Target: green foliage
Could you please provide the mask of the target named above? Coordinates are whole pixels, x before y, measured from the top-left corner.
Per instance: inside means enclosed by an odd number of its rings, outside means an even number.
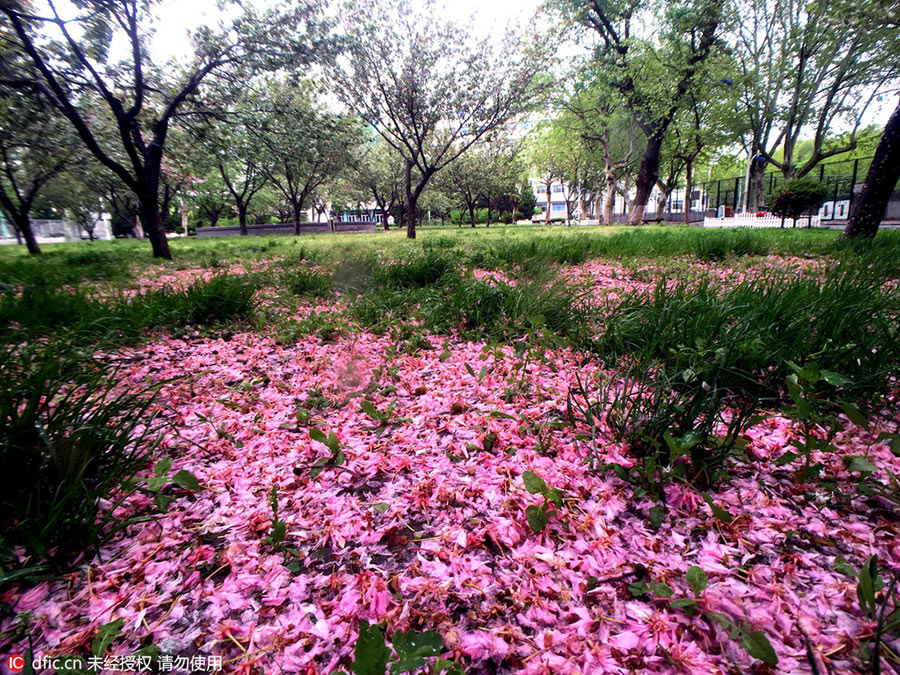
[[[563,504],[562,493],[556,489],[550,489],[544,480],[536,474],[530,471],[525,471],[522,476],[524,484],[529,493],[543,496],[541,504],[533,504],[526,507],[526,517],[529,527],[536,533],[542,531],[548,523],[551,516],[557,513]]]
[[[799,178],[788,181],[781,185],[777,189],[769,198],[771,213],[787,218],[791,218],[795,220],[804,213],[819,206],[828,192],[828,186],[810,178]]]
[[[2,513],[0,551],[3,578],[9,578],[19,565],[11,549],[22,546],[39,560],[47,560],[56,567],[63,567],[73,556],[87,548],[96,547],[113,532],[129,523],[112,519],[112,510],[136,489],[136,473],[145,467],[159,437],[152,408],[156,388],[123,393],[116,388],[115,375],[65,344],[53,343],[0,348],[0,469],[11,478],[0,499]],[[100,506],[104,499],[112,505]]]
[[[189,471],[182,469],[170,475],[173,463],[172,457],[166,457],[159,460],[154,466],[153,475],[146,479],[146,487],[140,489],[152,496],[155,504],[160,511],[165,512],[174,497],[164,492],[166,484],[173,484],[181,489],[193,492],[201,491],[202,487],[194,474]]]
[[[861,647],[862,656],[869,661],[869,673],[876,675],[882,672],[881,663],[883,657],[889,657],[893,660],[894,654],[890,645],[885,643],[885,638],[895,638],[900,636],[900,596],[897,592],[898,581],[893,574],[887,583],[882,577],[877,556],[873,556],[866,560],[862,567],[856,572],[841,555],[835,561],[836,570],[852,578],[857,578],[857,596],[860,608],[867,619],[876,623],[875,634],[862,640]],[[815,665],[813,658],[810,662]]]
[[[663,485],[671,479],[684,480],[701,487],[714,483],[724,460],[741,444],[740,434],[750,425],[756,402],[728,392],[717,384],[717,370],[687,377],[668,375],[663,363],[652,361],[649,365],[637,362],[601,382],[596,393],[578,376],[577,385],[570,390],[567,402],[567,416],[572,426],[588,440],[588,460],[592,468],[602,468],[600,461],[601,448],[606,442],[624,443],[638,461],[631,467],[609,466],[620,478],[638,485],[641,494],[648,493],[659,496]]]
[[[345,462],[345,457],[343,452],[340,447],[339,440],[333,431],[329,431],[327,437],[324,432],[317,428],[312,428],[309,433],[310,438],[326,446],[331,452],[331,456],[317,459],[313,464],[311,469],[310,476],[314,478],[318,476],[326,466],[342,466]]]
[[[349,668],[357,675],[384,675],[390,663],[390,675],[397,675],[416,671],[426,666],[428,674],[435,675],[445,672],[455,675],[461,675],[462,671],[456,663],[439,657],[444,648],[443,638],[437,633],[432,631],[419,632],[409,631],[397,631],[392,638],[392,647],[397,656],[392,661],[392,650],[385,645],[384,639],[385,627],[381,625],[371,626],[368,621],[362,619],[354,652],[354,659]]]
[[[277,486],[273,484],[269,497],[268,502],[273,513],[271,529],[264,541],[269,544],[277,551],[282,550],[284,541],[285,541],[287,532],[287,523],[279,519],[278,494]]]
[[[283,282],[291,293],[298,296],[323,297],[329,296],[333,289],[333,282],[329,276],[315,271],[305,267],[301,267],[286,275]]]
[[[537,202],[534,192],[529,184],[523,184],[519,191],[517,208],[516,219],[530,219],[534,216]]]
[[[634,292],[611,303],[602,311],[605,330],[595,343],[595,351],[612,362],[627,356],[635,360],[660,363],[672,377],[704,381],[725,391],[775,395],[790,371],[788,361],[805,362],[812,354],[821,369],[844,374],[854,383],[849,389],[855,396],[881,391],[900,360],[899,326],[894,309],[898,300],[896,292],[884,287],[882,278],[872,272],[839,269],[828,272],[824,281],[811,277],[792,277],[770,272],[723,289],[706,282],[660,282],[652,292]]]

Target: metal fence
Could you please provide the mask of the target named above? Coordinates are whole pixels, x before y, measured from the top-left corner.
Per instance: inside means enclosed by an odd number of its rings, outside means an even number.
[[[684,187],[672,191],[661,213],[657,213],[654,197],[649,201],[645,218],[674,222],[684,221],[685,202],[689,201],[688,222],[701,222],[706,217],[723,217],[739,212],[742,208],[746,176],[737,176],[717,180],[701,181],[695,184],[690,199],[686,199]],[[808,176],[827,186],[828,192],[817,214],[822,221],[843,221],[848,218],[850,209],[860,190],[873,158],[868,157],[832,161],[819,164]],[[900,184],[897,185],[888,205],[884,221],[900,221]],[[783,174],[776,169],[766,173],[763,180],[763,193],[770,194],[785,181]],[[618,198],[613,212],[615,220],[626,220],[628,215],[627,204]]]

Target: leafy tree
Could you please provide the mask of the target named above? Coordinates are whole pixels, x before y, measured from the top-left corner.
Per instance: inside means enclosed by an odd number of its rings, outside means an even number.
[[[147,47],[152,8],[158,0],[79,0],[70,16],[61,16],[52,2],[47,16],[30,13],[24,3],[0,2],[3,30],[14,36],[14,47],[28,66],[3,68],[0,83],[45,97],[71,124],[87,149],[136,194],[142,224],[150,239],[155,257],[171,258],[162,223],[159,193],[169,129],[176,120],[212,112],[201,93],[201,86],[210,76],[227,76],[236,81],[246,80],[249,71],[307,64],[333,48],[333,40],[324,36],[316,4],[304,2],[285,10],[257,10],[244,6],[244,12],[221,30],[201,29],[192,36],[196,54],[188,67],[166,70],[177,73],[169,77],[153,65]],[[110,46],[115,38],[128,46],[128,58],[118,63],[110,61]]]
[[[704,62],[716,51],[724,17],[725,0],[691,0],[687,3],[666,5],[657,2],[652,7],[658,11],[659,32],[657,41],[639,38],[635,31],[646,18],[642,11],[643,5],[632,0],[555,0],[554,5],[570,23],[581,25],[594,32],[601,39],[596,56],[598,73],[603,79],[603,85],[617,92],[643,132],[647,140],[635,186],[636,190],[629,220],[630,224],[640,224],[650,195],[657,181],[663,142],[685,99],[705,74]]]
[[[0,207],[24,242],[30,254],[40,254],[40,248],[31,225],[31,212],[36,205],[41,191],[71,163],[74,154],[70,130],[46,102],[38,98],[33,98],[4,86],[0,90]]]
[[[364,147],[361,158],[351,179],[352,184],[364,194],[371,197],[375,202],[382,216],[384,230],[389,230],[388,218],[400,205],[404,197],[404,166],[401,158],[381,137],[377,137]],[[399,219],[394,221],[399,224]]]
[[[749,202],[752,211],[762,203],[764,175],[768,164],[776,166],[786,178],[803,177],[824,160],[853,149],[856,144],[856,132],[871,102],[900,75],[900,31],[895,23],[873,21],[871,16],[855,21],[849,19],[870,3],[849,3],[843,12],[840,8],[841,2],[803,2],[799,0],[737,0],[735,11],[737,18],[731,38],[742,73],[738,81],[742,91],[740,109],[750,127],[744,142],[751,157],[761,157],[765,160],[751,162]],[[802,162],[797,158],[797,151],[802,135],[813,133],[811,151]],[[829,134],[840,120],[852,130],[842,139],[836,139]],[[872,13],[877,16],[883,6],[875,1]]]
[[[547,65],[546,47],[528,46],[523,50],[521,37],[511,32],[499,42],[494,36],[477,42],[460,26],[438,19],[434,11],[413,12],[410,0],[360,0],[344,15],[347,31],[353,40],[348,50],[332,69],[336,94],[346,105],[357,112],[403,158],[405,203],[407,208],[407,236],[414,239],[418,199],[434,175],[465,152],[480,139],[532,104],[540,91],[536,77]]]
[[[530,183],[526,182],[521,184],[517,202],[517,212],[522,218],[530,220],[534,215],[537,203],[535,195]]]
[[[265,147],[265,157],[262,164],[264,172],[290,205],[295,234],[300,234],[301,213],[311,206],[314,193],[329,179],[349,165],[353,158],[352,150],[360,144],[360,129],[355,121],[347,117],[317,110],[309,101],[311,92],[308,87],[285,82],[271,84],[272,114],[266,117],[256,130],[257,139]]]
[[[562,123],[579,135],[590,159],[589,166],[598,166],[597,175],[592,179],[597,183],[593,188],[603,205],[603,223],[612,225],[615,194],[619,191],[627,200],[629,196],[622,186],[634,169],[634,158],[644,141],[642,132],[634,124],[622,106],[621,97],[600,81],[594,81],[592,70],[587,70],[576,85],[575,93],[561,104],[564,110]]]

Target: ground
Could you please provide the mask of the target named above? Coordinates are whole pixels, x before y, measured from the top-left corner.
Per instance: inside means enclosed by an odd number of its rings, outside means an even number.
[[[150,645],[175,656],[220,656],[225,672],[307,673],[349,670],[362,620],[385,626],[388,638],[402,631],[437,631],[443,642],[443,656],[468,673],[810,673],[812,659],[836,674],[861,670],[860,644],[873,637],[877,622],[860,607],[856,580],[840,568],[858,570],[875,554],[886,572],[900,570],[897,513],[888,503],[856,493],[860,475],[844,456],[865,456],[885,483],[888,469],[900,473],[900,461],[883,434],[898,433],[897,387],[886,389],[865,426],[839,413],[831,451],[811,451],[836,491],[796,477],[802,461],[775,463],[802,436],[800,424],[773,404],[742,434],[744,457],[727,459],[728,479],[701,491],[675,479],[662,488],[661,502],[600,465],[636,466],[627,444],[604,439],[588,467],[591,441],[567,412],[578,382],[616,381],[619,375],[590,354],[569,345],[524,352],[514,340],[473,339],[463,331],[374,330],[346,313],[350,292],[286,301],[280,288],[268,286],[257,292],[263,318],[219,328],[152,329],[144,340],[96,355],[116,367],[123,389],[160,384],[157,404],[162,438],[142,477],[163,457],[197,477],[200,489],[165,488],[172,501],[159,514],[149,494],[136,492],[114,508],[116,521],[152,515],[121,530],[61,579],[6,586],[1,600],[8,607],[0,625],[11,653],[31,646],[35,655],[88,654],[101,626],[124,618],[106,654],[128,656]],[[750,275],[775,268],[789,277],[822,275],[833,259],[782,252],[701,261],[689,255],[602,257],[554,265],[554,271],[597,307],[668,277],[733,286]],[[312,250],[328,249],[329,262],[366,245],[389,257],[413,244],[381,234],[318,238],[298,256],[293,236],[275,244],[228,242],[232,246],[260,246],[236,262],[207,242],[187,242],[174,263],[138,266],[125,280],[88,282],[99,295],[189,283],[221,272],[252,273],[281,268],[288,253],[291,268],[330,269]],[[469,258],[467,272],[492,284],[516,283],[523,267],[481,268]],[[459,235],[463,244],[526,236],[503,230]],[[777,667],[747,646],[761,630],[777,657]],[[546,526],[534,528],[530,518],[546,504]],[[651,511],[662,502],[667,510],[660,523]],[[422,240],[453,236],[425,231]],[[530,471],[545,482],[532,490]],[[311,316],[325,328],[308,329]],[[610,236],[601,227],[586,236]]]

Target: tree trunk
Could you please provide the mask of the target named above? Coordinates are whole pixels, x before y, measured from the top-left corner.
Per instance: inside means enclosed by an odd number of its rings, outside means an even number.
[[[467,205],[470,217],[470,223],[472,229],[476,228],[475,211],[473,203],[472,204]]]
[[[247,203],[237,205],[238,207],[239,222],[240,234],[242,236],[248,236],[247,217]]]
[[[613,215],[616,181],[614,171],[606,170],[606,191],[604,199],[603,212],[604,225],[613,225]]]
[[[764,187],[765,174],[767,163],[755,160],[751,166],[750,175],[750,181],[748,195],[748,209],[752,212],[758,211],[766,205],[767,198],[766,197]]]
[[[407,207],[407,238],[412,239],[416,239],[416,223],[417,203],[418,195],[410,194]]]
[[[644,212],[651,193],[658,179],[658,174],[662,145],[664,137],[664,129],[656,129],[648,139],[646,150],[642,158],[640,169],[635,185],[636,191],[632,206],[632,211],[629,218],[629,225],[639,225],[643,223]]]
[[[41,254],[40,248],[33,230],[27,213],[15,217],[14,224],[17,230],[21,235],[25,242],[28,252],[33,255]]]
[[[153,257],[171,260],[172,258],[167,239],[162,224],[162,219],[156,194],[152,193],[147,195],[141,195],[139,199],[139,211],[142,227],[151,243]]]
[[[845,230],[842,236],[846,238],[861,237],[874,237],[883,218],[891,195],[900,177],[900,102],[886,124],[859,196],[853,207]]]
[[[546,226],[550,224],[551,200],[551,185],[548,181],[546,188],[546,196],[547,202],[546,207],[545,222]]]
[[[492,217],[492,206],[490,202],[491,201],[488,201],[487,212],[487,220],[486,227],[489,227],[491,223]]]
[[[389,231],[388,216],[388,211],[384,208],[380,208],[380,210],[382,217],[384,231]]]
[[[292,214],[294,230],[295,235],[300,235],[300,224],[301,204],[294,203],[292,206]]]
[[[691,202],[692,204],[691,195],[693,186],[692,173],[692,161],[685,161],[685,178],[686,182],[685,189],[685,194],[683,202],[683,224],[690,224]]]

